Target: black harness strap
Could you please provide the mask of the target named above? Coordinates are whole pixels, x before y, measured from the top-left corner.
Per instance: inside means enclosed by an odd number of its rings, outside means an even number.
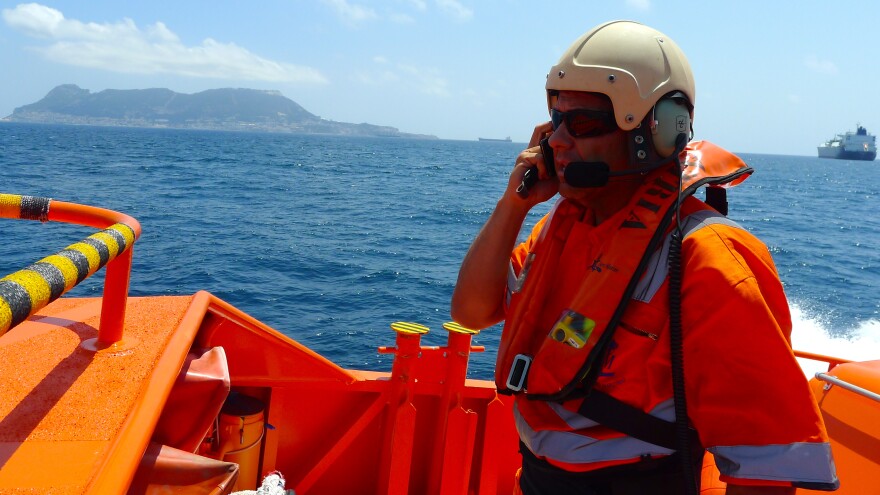
[[[602,425],[642,441],[677,451],[681,448],[677,440],[675,423],[666,421],[651,415],[594,388],[584,400],[578,412],[582,415]],[[691,429],[692,439],[698,438],[695,430]]]
[[[705,203],[726,217],[728,213],[728,206],[726,190],[722,187],[710,187],[705,188]]]

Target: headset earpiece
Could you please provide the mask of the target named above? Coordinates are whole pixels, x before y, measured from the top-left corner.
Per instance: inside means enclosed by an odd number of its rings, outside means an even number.
[[[654,117],[651,128],[653,142],[655,150],[660,157],[666,158],[671,156],[676,148],[676,142],[679,134],[685,134],[686,139],[691,128],[690,112],[687,104],[684,100],[677,98],[663,98],[658,101],[653,110]]]

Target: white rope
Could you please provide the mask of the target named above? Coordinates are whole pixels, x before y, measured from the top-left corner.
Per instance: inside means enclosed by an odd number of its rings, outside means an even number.
[[[294,489],[289,489],[285,490],[285,480],[281,474],[277,471],[265,476],[261,485],[257,490],[245,490],[231,493],[230,495],[295,495]]]

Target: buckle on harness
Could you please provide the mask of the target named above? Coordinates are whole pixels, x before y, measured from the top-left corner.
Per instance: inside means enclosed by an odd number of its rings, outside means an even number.
[[[523,354],[517,354],[513,359],[510,371],[507,378],[506,387],[510,390],[517,392],[521,391],[525,386],[527,375],[532,359],[531,357]]]

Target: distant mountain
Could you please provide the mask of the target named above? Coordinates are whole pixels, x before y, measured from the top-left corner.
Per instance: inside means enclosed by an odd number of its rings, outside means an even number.
[[[433,136],[404,133],[393,127],[368,124],[354,124],[325,120],[309,112],[277,91],[226,88],[208,90],[193,94],[182,94],[163,88],[136,90],[104,90],[94,94],[71,83],[55,87],[39,102],[16,108],[12,114],[2,120],[16,122],[152,127],[227,130],[256,130],[261,131],[394,137],[437,138]]]

